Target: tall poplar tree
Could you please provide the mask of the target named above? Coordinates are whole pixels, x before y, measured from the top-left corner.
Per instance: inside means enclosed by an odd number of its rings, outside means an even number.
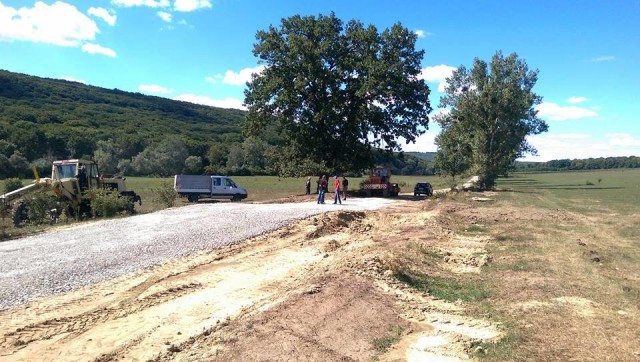
[[[451,110],[436,119],[443,129],[437,140],[441,160],[456,159],[450,152],[456,152],[460,149],[470,153],[469,171],[481,177],[481,187],[493,187],[497,177],[508,172],[516,159],[527,153],[537,153],[536,149],[526,141],[526,136],[538,134],[548,131],[548,125],[538,117],[534,106],[543,100],[532,90],[538,78],[538,70],[529,70],[525,61],[513,53],[506,57],[499,51],[492,58],[490,63],[476,58],[471,69],[461,66],[447,79],[448,83],[439,106]],[[461,143],[466,147],[451,147],[452,142]],[[458,168],[460,163],[451,163]],[[448,166],[446,162],[440,165]]]

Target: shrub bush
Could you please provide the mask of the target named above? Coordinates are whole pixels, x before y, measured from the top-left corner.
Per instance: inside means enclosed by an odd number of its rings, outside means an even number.
[[[26,205],[27,216],[30,223],[38,225],[53,222],[51,211],[58,208],[58,203],[54,196],[45,192],[37,192],[29,195],[24,198]]]
[[[175,205],[175,201],[177,197],[177,194],[170,182],[163,182],[160,186],[151,189],[153,196],[153,200],[167,207],[172,207]]]
[[[10,178],[5,180],[4,190],[3,193],[7,193],[18,189],[24,186],[22,182],[19,178]]]
[[[117,193],[99,189],[92,189],[94,190],[89,190],[86,196],[89,200],[92,213],[94,217],[112,217],[116,215],[121,211],[128,210],[132,210],[133,206],[131,201],[126,197],[122,197]]]

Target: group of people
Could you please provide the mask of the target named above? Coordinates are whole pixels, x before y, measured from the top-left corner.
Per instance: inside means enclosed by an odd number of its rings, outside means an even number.
[[[333,185],[334,183],[334,204],[341,204],[342,200],[346,200],[346,194],[348,187],[349,183],[345,175],[344,177],[343,175],[342,182],[337,175],[335,175]],[[316,192],[318,195],[317,204],[325,204],[325,193],[329,191],[329,183],[325,174],[316,181],[317,187]],[[311,177],[308,177],[306,181],[306,194],[311,194]]]

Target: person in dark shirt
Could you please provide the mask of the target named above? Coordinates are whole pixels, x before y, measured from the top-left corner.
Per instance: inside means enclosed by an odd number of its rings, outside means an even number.
[[[326,175],[323,175],[321,179],[318,182],[319,190],[318,195],[318,199],[317,203],[320,204],[324,204],[325,202],[325,191],[326,193],[328,187],[328,183],[326,177]]]
[[[343,176],[342,184],[343,200],[346,200],[346,194],[348,187],[349,182],[348,181],[346,177],[347,176]]]

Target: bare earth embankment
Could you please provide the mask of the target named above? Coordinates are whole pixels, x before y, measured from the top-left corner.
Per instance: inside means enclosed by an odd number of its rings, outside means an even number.
[[[639,321],[638,296],[637,241],[612,234],[621,223],[640,222],[636,216],[588,216],[556,209],[512,206],[499,200],[500,194],[462,194],[444,199],[401,199],[379,211],[329,210],[248,241],[171,260],[86,287],[1,311],[0,359],[8,361],[68,360],[199,361],[273,361],[296,360],[323,361],[461,361],[481,359],[496,360],[638,360]],[[495,201],[473,201],[476,196]]]

